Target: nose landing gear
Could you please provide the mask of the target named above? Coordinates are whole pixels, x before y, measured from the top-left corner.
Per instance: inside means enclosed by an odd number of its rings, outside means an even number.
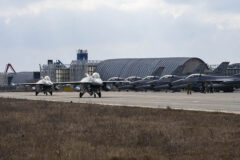
[[[84,94],[84,92],[80,92],[79,95],[79,96],[81,99]]]

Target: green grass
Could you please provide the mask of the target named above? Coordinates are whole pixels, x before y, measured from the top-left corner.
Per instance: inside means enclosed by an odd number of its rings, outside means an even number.
[[[182,160],[192,159],[197,160],[219,160],[224,159],[229,160],[236,159],[240,159],[240,115],[220,113],[214,113],[187,111],[166,109],[155,109],[115,106],[106,106],[90,104],[81,104],[39,101],[8,99],[0,98],[0,160],[69,160],[154,160],[167,160],[171,159]]]

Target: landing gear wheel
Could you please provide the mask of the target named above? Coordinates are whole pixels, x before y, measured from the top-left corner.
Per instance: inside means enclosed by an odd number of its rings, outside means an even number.
[[[84,93],[81,93],[80,91],[79,97],[82,98],[82,97]]]
[[[101,98],[101,92],[98,93],[99,98]]]
[[[96,93],[94,93],[94,98],[96,98]]]
[[[38,92],[35,92],[35,95],[38,96]]]
[[[52,92],[53,91],[49,92],[52,97],[53,92],[52,94]]]

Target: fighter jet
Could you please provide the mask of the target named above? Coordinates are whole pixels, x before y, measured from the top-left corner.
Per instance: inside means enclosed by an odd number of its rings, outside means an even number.
[[[175,89],[186,88],[188,84],[191,84],[193,88],[193,90],[199,91],[205,87],[206,84],[207,86],[212,85],[213,88],[217,90],[221,90],[225,92],[232,92],[234,89],[236,85],[237,87],[240,83],[240,74],[235,75],[231,76],[215,76],[203,74],[192,74],[185,78],[172,82],[172,86],[173,85],[171,89]]]
[[[171,82],[171,86],[170,89],[176,91],[178,91],[187,87],[187,83],[191,83],[189,82],[187,82],[186,79],[192,79],[192,78],[197,76],[200,75],[204,75],[206,74],[202,74],[202,72],[198,72],[200,73],[195,73],[188,76],[182,77],[182,79],[179,79]],[[208,72],[206,75],[206,76],[222,76],[224,75],[227,68],[229,64],[229,62],[222,62],[218,67],[211,72]],[[199,83],[192,83],[195,84],[191,86],[193,87],[192,89],[196,91],[200,91],[201,89],[199,88],[202,88]],[[218,84],[219,85],[214,84],[212,85],[221,86]],[[205,82],[201,82],[203,83]],[[202,85],[204,84],[200,84]]]
[[[165,75],[160,78],[160,79],[148,82],[147,85],[143,86],[144,87],[147,89],[158,91],[165,89],[167,89],[171,88],[171,84],[172,82],[183,78],[183,76],[171,75]]]
[[[159,77],[157,76],[146,76],[146,77],[142,79],[140,78],[132,77],[128,77],[130,78],[126,79],[130,81],[130,83],[124,86],[118,88],[123,89],[128,89],[138,91],[142,90],[146,91],[146,90],[144,86],[148,83],[147,82],[159,79]]]
[[[128,82],[126,79],[119,77],[112,77],[110,78],[106,81],[110,81],[113,82],[114,80],[114,84],[110,84],[110,85],[112,89],[110,90],[116,90],[120,91],[120,89],[118,89],[122,86],[129,84],[129,80]]]
[[[143,83],[142,84],[140,83],[137,87],[136,85],[136,89],[141,90],[146,90],[144,91],[151,90],[155,90],[155,91],[164,89],[168,88],[170,83],[175,80],[178,79],[182,78],[182,77],[174,75],[165,75],[160,78],[157,76],[148,76],[147,80]]]
[[[131,76],[127,78],[123,81],[128,82],[126,83],[121,84],[123,85],[118,86],[119,91],[122,90],[127,90],[125,91],[132,90],[136,87],[132,84],[132,83],[136,81],[142,80],[142,78],[140,77],[135,76]]]
[[[111,86],[109,85],[114,84],[122,81],[103,81],[100,77],[99,73],[96,73],[96,72],[91,75],[93,76],[87,75],[81,81],[73,82],[61,82],[57,84],[64,84],[73,85],[76,92],[77,90],[79,93],[80,91],[79,96],[81,99],[85,93],[87,93],[91,96],[94,96],[95,99],[98,96],[100,99],[102,96],[101,91],[104,90],[110,90],[111,88]]]
[[[33,83],[21,83],[16,85],[32,86],[32,90],[36,91],[35,92],[35,94],[37,97],[39,93],[42,92],[46,95],[48,95],[48,92],[52,97],[53,93],[53,90],[57,90],[59,89],[57,85],[58,84],[56,84],[51,81],[49,76],[45,76],[45,77],[38,81],[39,82]]]
[[[147,76],[141,80],[135,81],[130,84],[133,85],[134,89],[134,90],[138,91],[142,90],[147,91],[146,87],[144,86],[146,86],[148,82],[159,79],[159,76]]]

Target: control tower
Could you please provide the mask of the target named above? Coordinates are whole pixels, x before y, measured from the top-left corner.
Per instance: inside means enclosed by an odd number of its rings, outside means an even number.
[[[89,51],[80,49],[78,50],[77,51],[77,61],[84,61],[88,62],[88,52]]]

